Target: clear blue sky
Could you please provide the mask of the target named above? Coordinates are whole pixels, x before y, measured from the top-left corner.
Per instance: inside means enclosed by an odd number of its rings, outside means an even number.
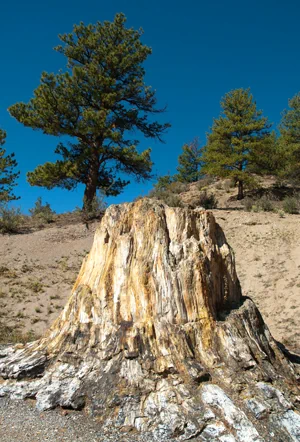
[[[178,1],[164,0],[113,0],[109,1],[89,0],[53,0],[44,2],[35,0],[3,0],[1,7],[0,47],[1,51],[0,89],[0,127],[7,131],[7,151],[16,153],[21,175],[16,193],[22,197],[17,203],[25,213],[33,205],[37,197],[41,196],[58,212],[70,210],[82,203],[82,188],[72,192],[57,190],[48,191],[37,187],[31,187],[26,182],[26,172],[43,162],[55,159],[54,148],[59,140],[24,127],[8,115],[7,108],[16,102],[29,100],[38,84],[42,70],[55,72],[64,67],[64,59],[52,49],[59,41],[57,37],[59,33],[71,32],[73,24],[83,21],[87,24],[112,19],[117,12],[124,12],[128,20],[128,26],[144,29],[143,41],[154,49],[146,64],[147,83],[157,90],[158,103],[162,106],[167,105],[168,111],[159,117],[173,125],[165,137],[166,145],[146,140],[141,141],[140,149],[152,147],[155,166],[154,171],[158,174],[174,173],[182,145],[197,136],[205,143],[205,135],[212,123],[212,119],[220,114],[220,98],[231,89],[250,86],[258,105],[275,125],[279,123],[281,111],[287,106],[287,100],[300,90],[300,35],[299,28],[300,0],[273,1],[269,0],[217,0],[213,1],[193,0]],[[153,183],[140,184],[132,183],[123,194],[109,202],[129,201],[149,190]]]

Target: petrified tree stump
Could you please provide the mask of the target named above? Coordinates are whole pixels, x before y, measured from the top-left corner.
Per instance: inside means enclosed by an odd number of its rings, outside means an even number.
[[[0,394],[20,398],[35,397],[40,410],[61,406],[78,409],[84,408],[107,424],[152,432],[154,441],[176,436],[180,441],[195,438],[200,441],[300,441],[300,417],[296,410],[299,393],[292,364],[282,354],[252,301],[242,297],[235,269],[234,257],[221,229],[210,212],[170,207],[153,200],[141,200],[135,203],[109,207],[98,228],[91,251],[84,261],[70,298],[64,310],[43,338],[22,348],[11,348],[1,354],[0,374],[5,380],[0,386]]]

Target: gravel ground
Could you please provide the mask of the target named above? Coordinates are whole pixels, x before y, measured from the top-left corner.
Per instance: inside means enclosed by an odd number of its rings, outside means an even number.
[[[35,408],[35,400],[30,400],[22,401],[10,400],[6,398],[0,398],[0,441],[3,442],[99,442],[152,442],[149,437],[136,434],[129,435],[125,435],[114,430],[109,432],[102,429],[97,421],[87,416],[82,412],[78,412],[70,410],[57,409],[46,412],[38,412]]]

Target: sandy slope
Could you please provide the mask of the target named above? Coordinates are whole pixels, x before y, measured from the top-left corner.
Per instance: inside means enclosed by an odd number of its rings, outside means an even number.
[[[80,267],[82,259],[91,247],[96,224],[92,224],[88,230],[83,223],[59,227],[53,227],[28,234],[0,236],[0,323],[12,327],[12,336],[3,336],[1,342],[14,339],[18,340],[19,334],[31,330],[38,335],[42,333],[58,315],[67,299]],[[300,333],[300,215],[286,215],[283,219],[274,213],[250,213],[238,210],[213,210],[215,215],[236,255],[236,263],[244,294],[253,298],[258,305],[275,338],[292,348],[297,349]]]
[[[274,337],[294,349],[300,348],[300,215],[286,215],[283,219],[274,213],[251,213],[239,211],[216,211],[215,215],[217,220],[224,230],[228,241],[235,251],[237,271],[242,285],[243,294],[254,299],[260,310]]]
[[[54,227],[27,234],[11,235],[0,235],[0,323],[13,328],[17,327],[20,332],[27,332],[32,329],[36,335],[40,335],[58,315],[65,303],[70,293],[71,288],[76,278],[84,256],[88,253],[92,244],[96,222],[87,229],[85,224],[75,224],[59,227]]]

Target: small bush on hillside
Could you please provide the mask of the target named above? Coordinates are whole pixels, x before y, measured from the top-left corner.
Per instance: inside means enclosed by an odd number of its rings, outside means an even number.
[[[163,198],[163,200],[168,206],[173,207],[182,207],[182,202],[179,196],[178,195],[166,192]]]
[[[214,183],[215,179],[212,177],[207,177],[200,179],[197,185],[199,191],[203,190],[206,187],[213,183]]]
[[[22,216],[19,208],[13,208],[12,206],[10,209],[7,205],[4,204],[0,205],[0,229],[1,233],[17,233],[22,220]]]
[[[274,184],[273,183],[273,188],[276,189],[280,189],[285,188],[286,184],[286,181],[283,179],[279,177],[276,177],[276,180]]]
[[[264,197],[261,197],[258,203],[261,210],[265,212],[270,212],[274,210],[274,206],[272,202],[267,196],[262,196]]]
[[[205,208],[206,209],[213,209],[217,208],[218,201],[217,200],[214,194],[208,194],[205,190],[204,192],[200,194],[199,203],[199,205]]]
[[[187,191],[188,189],[188,184],[186,183],[181,182],[177,181],[175,181],[166,186],[166,190],[171,192],[174,194],[179,194]]]
[[[228,179],[224,181],[224,189],[227,193],[230,192],[231,189],[235,187],[235,181],[232,179]]]
[[[188,184],[180,182],[174,182],[167,185],[165,189],[161,190],[155,188],[149,193],[148,197],[152,198],[156,198],[165,202],[168,206],[173,207],[182,207],[183,205],[181,198],[177,195],[188,190]],[[207,194],[206,190],[201,192],[199,199],[196,206],[201,206],[207,209],[213,209],[217,207],[217,201],[216,197],[212,194]],[[208,182],[212,182],[214,180],[210,178],[208,179],[204,179]],[[200,181],[203,182],[204,178]]]
[[[299,200],[295,197],[286,197],[283,201],[283,209],[286,213],[291,214],[298,214],[299,212]]]
[[[20,330],[15,327],[11,327],[0,323],[0,343],[2,344],[6,344],[11,343],[9,344],[25,343],[33,341],[39,338],[39,336],[35,335],[35,333],[31,330],[28,332],[23,334]]]
[[[84,202],[84,207],[83,209],[77,208],[77,210],[81,215],[84,222],[86,222],[100,217],[105,211],[107,207],[107,205],[104,199],[105,199],[105,194],[103,193],[99,193],[101,194],[95,196],[93,199],[91,204],[86,209],[85,199]]]
[[[236,186],[236,182],[232,177],[229,181],[229,184],[230,188],[235,188]]]
[[[26,285],[26,287],[30,290],[35,293],[38,293],[42,291],[43,289],[43,284],[39,281],[38,280],[34,281],[30,280]]]
[[[155,185],[154,186],[154,190],[157,191],[166,190],[167,187],[174,181],[174,177],[169,174],[166,175],[158,177],[158,179]]]
[[[29,209],[31,216],[38,220],[42,222],[49,223],[53,222],[55,213],[51,208],[49,203],[46,203],[43,205],[41,197],[38,197],[35,203],[35,206],[31,209]]]
[[[154,191],[156,190],[149,192],[149,197],[152,198],[156,198],[162,201],[166,204],[171,207],[182,207],[182,203],[180,197],[177,195],[168,190]]]
[[[250,212],[252,209],[253,204],[253,200],[249,198],[245,198],[244,201],[244,207],[247,212]]]

